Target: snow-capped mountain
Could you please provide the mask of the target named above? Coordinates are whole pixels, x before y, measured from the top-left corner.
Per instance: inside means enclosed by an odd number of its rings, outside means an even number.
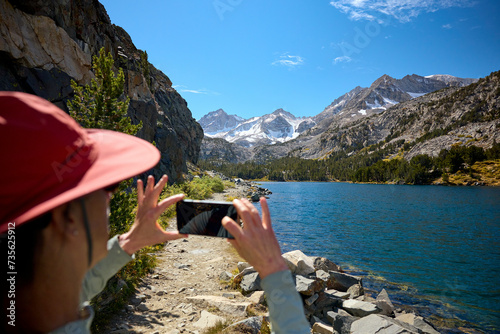
[[[246,120],[236,115],[229,115],[222,109],[217,110],[209,113],[201,118],[198,122],[202,127],[204,131],[205,135],[214,135],[221,132],[227,132],[235,128],[240,124]]]
[[[246,120],[236,115],[228,115],[221,109],[209,113],[199,120],[206,137],[213,138],[222,138],[231,143],[250,148],[260,146],[286,142],[296,138],[307,130],[312,129],[308,134],[313,137],[318,136],[329,129],[339,128],[359,119],[382,113],[387,109],[398,104],[450,86],[462,87],[477,81],[477,79],[463,79],[448,75],[441,75],[421,76],[413,74],[397,79],[384,75],[372,83],[370,87],[364,88],[358,86],[335,100],[319,114],[313,117],[303,118],[298,118],[282,109],[277,110],[270,114]]]
[[[322,112],[313,118],[316,123],[325,122],[329,124],[333,121],[332,116],[341,125],[381,112],[399,103],[404,102],[447,87],[454,86],[462,87],[477,81],[477,79],[465,79],[456,77],[449,75],[433,75],[424,77],[415,74],[406,76],[401,79],[397,79],[384,75],[372,83],[371,87],[365,88],[357,87],[337,99]],[[325,124],[321,127],[324,128]]]
[[[298,118],[283,109],[279,109],[270,114],[241,121],[238,125],[233,126],[234,122],[230,122],[224,117],[225,113],[219,109],[218,114],[224,121],[217,120],[215,112],[210,113],[202,118],[200,122],[205,132],[205,136],[213,138],[223,138],[229,142],[238,144],[239,146],[250,147],[278,143],[287,141],[296,138],[299,134],[315,125],[311,118]],[[214,131],[216,125],[222,129],[218,132]],[[242,120],[242,118],[235,116],[237,119]],[[208,122],[209,118],[213,120]]]

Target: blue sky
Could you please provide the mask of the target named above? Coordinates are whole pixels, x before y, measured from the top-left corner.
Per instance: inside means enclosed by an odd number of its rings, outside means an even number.
[[[168,76],[177,90],[187,102],[194,118],[199,119],[209,112],[222,108],[229,114],[236,114],[244,118],[265,115],[281,107],[298,117],[317,115],[335,99],[357,86],[367,87],[384,73],[396,78],[415,73],[421,75],[448,74],[460,77],[480,78],[500,69],[500,0],[218,0],[155,0],[139,2],[128,0],[99,0],[105,7],[113,23],[122,27],[128,32],[137,48],[147,51],[150,62]]]

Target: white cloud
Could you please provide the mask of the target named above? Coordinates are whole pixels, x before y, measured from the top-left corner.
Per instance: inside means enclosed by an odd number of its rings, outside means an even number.
[[[204,89],[188,89],[186,86],[182,85],[173,85],[172,87],[178,91],[178,92],[183,93],[203,94],[206,95],[219,95],[219,93],[208,90],[203,88]]]
[[[347,56],[340,56],[342,57],[338,57],[334,59],[334,64],[340,63],[343,62],[351,62],[352,60],[352,58]]]
[[[468,7],[474,4],[473,0],[336,0],[329,3],[342,12],[349,15],[349,18],[353,20],[367,20],[372,21],[376,20],[380,22],[380,15],[383,15],[395,18],[401,22],[408,22],[419,15],[423,12],[434,12],[443,9],[453,7]]]
[[[449,24],[442,25],[442,28],[447,29],[451,29],[452,27],[452,25],[450,24]]]
[[[274,65],[278,65],[285,66],[291,68],[295,68],[295,67],[303,64],[304,63],[304,59],[302,57],[298,56],[288,55],[290,54],[286,53],[280,56],[278,60],[276,60],[271,64]]]

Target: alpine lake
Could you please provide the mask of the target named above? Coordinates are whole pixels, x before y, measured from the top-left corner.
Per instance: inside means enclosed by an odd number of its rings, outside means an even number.
[[[268,201],[274,229],[283,252],[299,249],[308,255],[325,257],[340,265],[346,272],[363,277],[364,288],[375,295],[383,289],[387,291],[395,306],[404,309],[409,306],[441,328],[449,328],[448,333],[461,333],[460,328],[468,328],[480,333],[500,333],[500,187],[466,187],[422,186],[303,182],[262,182],[259,184],[273,192]]]

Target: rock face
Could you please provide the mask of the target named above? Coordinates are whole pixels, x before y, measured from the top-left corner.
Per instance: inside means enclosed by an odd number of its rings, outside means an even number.
[[[129,35],[121,28],[112,24],[104,8],[98,1],[88,0],[54,0],[40,1],[0,0],[0,90],[22,91],[40,96],[67,110],[66,104],[73,94],[70,85],[71,78],[81,85],[89,83],[93,75],[91,69],[92,55],[96,55],[102,46],[113,55],[116,67],[120,67],[124,70],[126,81],[125,85],[126,93],[130,98],[129,114],[134,124],[143,121],[143,127],[137,135],[150,142],[154,141],[162,154],[161,161],[154,171],[155,177],[167,173],[172,181],[180,179],[187,171],[186,162],[197,162],[203,134],[202,129],[192,116],[186,102],[172,86],[170,79],[145,60],[146,54],[135,47]]]

